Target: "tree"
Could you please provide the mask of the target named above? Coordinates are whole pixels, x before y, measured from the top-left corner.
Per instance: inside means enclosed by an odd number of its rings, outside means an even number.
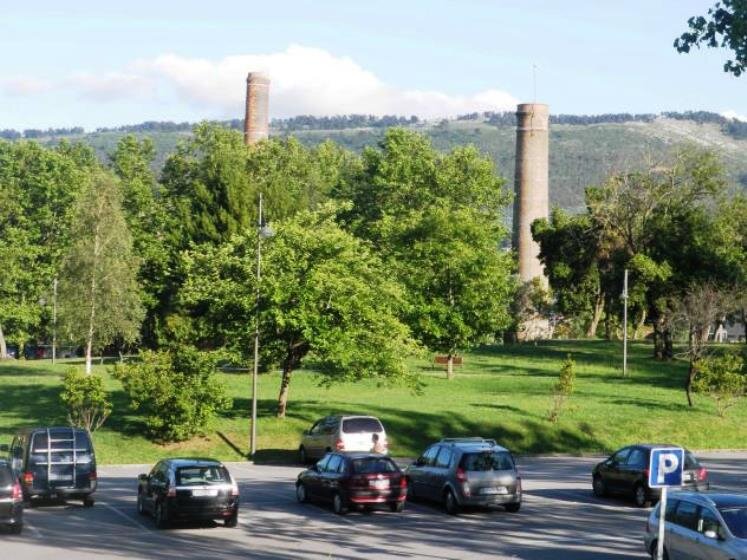
[[[727,351],[721,355],[707,357],[698,364],[697,376],[693,383],[693,392],[704,394],[713,399],[719,416],[724,417],[727,410],[736,404],[747,392],[747,371],[745,371],[743,358],[737,352]]]
[[[415,351],[407,327],[398,320],[402,304],[402,292],[369,246],[343,230],[336,223],[338,207],[323,204],[316,212],[304,211],[275,225],[277,232],[263,250],[262,279],[257,300],[255,269],[256,263],[256,232],[236,236],[227,244],[214,248],[205,246],[186,254],[185,269],[189,275],[181,296],[185,304],[204,312],[205,343],[227,347],[245,358],[251,345],[256,310],[259,303],[262,358],[264,363],[280,363],[282,371],[276,416],[284,417],[287,409],[290,383],[295,370],[304,363],[319,372],[323,383],[329,383],[374,378],[382,382],[404,381],[416,387],[416,378],[405,369],[404,359]]]
[[[679,53],[689,53],[691,48],[704,45],[710,48],[729,48],[734,56],[724,64],[724,71],[729,72],[738,77],[747,69],[747,3],[743,0],[721,0],[708,10],[707,16],[693,16],[688,21],[689,30],[674,41],[674,46]]]
[[[575,372],[575,362],[569,353],[564,361],[559,374],[558,380],[553,387],[553,403],[548,415],[548,420],[553,423],[557,423],[564,408],[567,400],[571,397],[574,388]]]
[[[89,184],[79,196],[72,216],[71,233],[72,242],[64,258],[60,275],[60,317],[66,331],[72,340],[85,345],[86,373],[90,375],[92,351],[108,345],[118,336],[129,342],[136,340],[143,314],[143,309],[136,279],[137,263],[132,254],[132,240],[122,211],[120,187],[112,176],[102,171],[95,171],[91,176]]]
[[[103,385],[103,377],[96,375],[87,375],[72,367],[65,375],[63,381],[63,390],[60,396],[61,400],[68,411],[68,421],[73,426],[84,428],[90,433],[101,427],[111,413],[112,407]]]

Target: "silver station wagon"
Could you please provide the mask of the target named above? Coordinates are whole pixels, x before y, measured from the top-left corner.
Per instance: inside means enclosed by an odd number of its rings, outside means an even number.
[[[353,451],[372,452],[384,454],[388,454],[388,443],[385,429],[377,417],[369,416],[341,416],[336,415],[323,418],[314,423],[310,429],[304,432],[299,447],[299,459],[304,464],[313,459],[322,458],[327,452],[342,451]]]

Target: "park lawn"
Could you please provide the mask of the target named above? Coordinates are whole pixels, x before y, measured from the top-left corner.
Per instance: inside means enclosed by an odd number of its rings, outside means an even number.
[[[280,373],[262,374],[259,383],[258,462],[291,462],[294,458],[301,432],[319,417],[336,412],[377,415],[388,430],[391,453],[397,456],[416,456],[427,444],[442,437],[479,435],[493,438],[518,454],[568,453],[572,454],[610,451],[625,444],[644,441],[677,443],[692,449],[747,449],[747,401],[738,403],[723,420],[716,415],[714,406],[707,398],[697,396],[694,408],[688,407],[683,388],[686,364],[682,362],[659,363],[650,358],[651,348],[646,342],[631,345],[628,378],[621,378],[621,344],[603,341],[551,341],[535,344],[487,346],[466,354],[454,380],[446,381],[444,372],[421,360],[409,364],[422,376],[424,390],[418,396],[405,387],[378,387],[374,381],[321,387],[314,372],[298,371],[291,382],[288,417],[282,420],[273,417]],[[146,439],[141,416],[128,409],[126,397],[119,382],[110,377],[107,365],[96,365],[96,371],[104,375],[115,409],[107,424],[94,434],[99,463],[152,463],[165,456],[188,455],[210,456],[226,460],[244,460],[248,449],[250,377],[247,373],[219,373],[234,401],[233,409],[219,417],[206,435],[184,443],[160,445]],[[67,419],[58,399],[62,374],[72,364],[21,360],[0,362],[0,442],[8,442],[16,429],[22,426],[64,424]],[[566,355],[570,353],[577,362],[575,391],[557,425],[545,420],[552,401],[551,390]]]

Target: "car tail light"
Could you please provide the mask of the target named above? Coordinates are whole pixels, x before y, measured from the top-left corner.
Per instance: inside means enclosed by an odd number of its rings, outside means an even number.
[[[90,482],[95,482],[97,479],[97,472],[96,470],[92,470],[89,474],[89,478]]]
[[[174,486],[170,486],[167,491],[166,497],[176,497],[176,489]]]
[[[27,471],[25,472],[24,472],[22,476],[22,480],[23,484],[28,486],[32,486],[34,481],[34,476],[33,472]]]
[[[400,489],[406,489],[408,486],[407,478],[405,476],[401,476],[400,478],[399,485]]]
[[[345,446],[343,441],[342,439],[338,439],[335,445],[337,450],[344,450]]]
[[[460,467],[456,469],[455,477],[456,475],[456,480],[460,482],[466,482],[467,480],[467,475],[465,471]]]
[[[707,471],[705,467],[700,467],[697,471],[696,475],[696,479],[701,482],[706,480],[707,476]]]
[[[21,487],[19,483],[15,483],[13,486],[12,491],[12,501],[15,502],[19,502],[23,501],[23,495]]]

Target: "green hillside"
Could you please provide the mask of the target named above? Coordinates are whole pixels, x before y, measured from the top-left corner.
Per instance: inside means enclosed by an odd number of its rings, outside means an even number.
[[[556,124],[551,126],[550,149],[551,153],[550,184],[551,203],[571,210],[583,208],[583,191],[586,186],[600,182],[610,172],[633,167],[649,160],[656,161],[661,158],[669,146],[686,141],[719,150],[724,159],[734,188],[747,188],[747,139],[738,139],[724,133],[723,127],[717,123],[659,117],[647,122],[635,121],[620,123],[586,124]],[[495,125],[479,120],[453,120],[437,122],[421,122],[407,126],[430,136],[436,147],[443,150],[462,144],[472,144],[492,156],[500,173],[512,183],[514,170],[514,152],[515,132],[512,126],[504,124]],[[359,151],[381,139],[386,131],[383,127],[334,130],[297,130],[289,132],[275,129],[272,133],[279,136],[293,135],[306,144],[312,145],[330,139],[352,150]],[[185,131],[136,132],[139,137],[152,137],[157,149],[156,165],[160,166],[179,141],[190,134]],[[125,131],[103,131],[70,136],[69,139],[82,140],[92,145],[103,158],[111,151]],[[60,138],[41,138],[43,143],[56,143]]]

